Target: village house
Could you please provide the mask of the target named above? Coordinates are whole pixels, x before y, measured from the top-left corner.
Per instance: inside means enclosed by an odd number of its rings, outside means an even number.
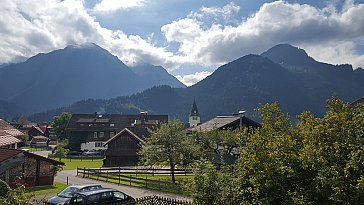
[[[186,129],[186,134],[191,134],[195,132],[209,132],[215,130],[232,130],[248,128],[254,129],[260,127],[260,123],[256,122],[253,120],[245,116],[245,112],[241,111],[237,114],[222,116],[217,116],[204,123],[199,123],[199,114],[197,108],[196,102],[194,101],[190,114],[189,121],[190,127]],[[222,155],[218,154],[213,154],[215,155],[210,156],[213,163],[218,164],[226,163],[231,164],[235,162],[240,153],[240,147],[233,147],[230,151],[230,153]]]
[[[15,150],[18,146],[18,143],[21,143],[22,138],[24,137],[24,133],[23,133],[16,129],[11,125],[7,122],[1,119],[0,120],[0,147],[3,148],[15,148]]]
[[[149,115],[145,112],[143,112],[138,115],[130,115],[108,114],[72,114],[72,115],[66,127],[66,131],[69,136],[69,146],[71,150],[76,151],[80,151],[97,150],[102,151],[107,149],[107,146],[104,146],[106,142],[117,134],[125,128],[130,127],[146,128],[153,129],[163,123],[168,122],[168,115]]]
[[[127,127],[104,143],[106,147],[107,145],[107,149],[105,152],[105,158],[103,162],[103,167],[120,166],[136,166],[139,160],[138,152],[140,148],[142,142],[151,135],[150,129],[146,128],[136,127]]]
[[[241,128],[250,127],[255,128],[260,127],[259,123],[254,121],[243,115],[243,113],[239,113],[241,114],[236,114],[224,116],[217,116],[213,118],[208,121],[198,125],[194,127],[191,127],[187,130],[190,132],[195,132],[193,131],[200,132],[206,132],[214,130],[233,130]]]
[[[5,181],[13,188],[17,186],[18,184],[22,184],[28,187],[40,186],[53,185],[54,179],[55,173],[56,175],[57,166],[64,165],[64,163],[60,162],[31,153],[21,150],[0,148],[0,179]]]

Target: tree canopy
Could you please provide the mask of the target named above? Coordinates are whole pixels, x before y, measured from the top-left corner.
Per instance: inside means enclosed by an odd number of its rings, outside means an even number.
[[[139,153],[141,157],[141,163],[145,165],[166,165],[170,167],[172,177],[172,181],[175,182],[175,177],[174,172],[176,165],[183,165],[189,162],[195,155],[197,149],[191,140],[187,138],[186,134],[183,130],[183,124],[178,121],[173,121],[161,125],[161,127],[149,138],[144,142]]]
[[[67,112],[63,112],[63,113],[59,115],[54,117],[54,119],[52,123],[54,133],[62,140],[67,138],[66,133],[66,129],[65,131],[68,122],[71,117],[71,114]]]
[[[255,130],[244,130],[239,135],[242,142],[239,160],[231,169],[222,169],[215,174],[214,170],[218,168],[213,165],[208,169],[198,169],[206,171],[196,172],[193,184],[194,189],[191,193],[199,193],[194,198],[198,205],[212,199],[207,192],[211,191],[211,187],[220,187],[213,193],[217,196],[213,199],[212,204],[224,204],[234,197],[234,204],[350,204],[361,204],[364,200],[364,105],[350,106],[337,98],[333,98],[327,102],[327,113],[321,118],[314,117],[310,112],[305,112],[297,116],[297,123],[293,124],[290,117],[281,111],[278,103],[268,104],[258,109],[262,119],[262,127]]]

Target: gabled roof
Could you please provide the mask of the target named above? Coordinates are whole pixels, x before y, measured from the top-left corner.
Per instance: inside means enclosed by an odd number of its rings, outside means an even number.
[[[21,142],[22,141],[17,138],[13,136],[9,135],[4,135],[6,136],[0,136],[0,147],[9,145],[16,144]]]
[[[4,130],[4,132],[15,137],[24,136],[24,135],[25,134],[20,131],[16,129],[7,129],[9,130]]]
[[[244,116],[241,117],[236,115],[232,115],[234,116],[218,116],[210,120],[195,127],[189,129],[190,131],[205,132],[206,132],[218,129],[220,130],[223,129],[227,129],[237,127],[239,127],[240,123],[240,117],[242,121],[242,124],[249,127],[249,126],[254,127],[259,127],[260,125],[259,123],[252,120]]]
[[[31,142],[31,143],[42,142],[47,142],[49,139],[47,137],[43,136],[33,136]]]
[[[120,131],[125,128],[132,126],[136,122],[145,123],[145,125],[157,125],[168,122],[168,115],[150,115],[146,114],[142,115],[143,114],[137,115],[130,115],[108,114],[72,114],[72,115],[67,125],[66,130],[70,132],[71,131],[98,131],[101,129],[105,131]]]
[[[36,126],[34,126],[34,130],[35,129],[41,133],[42,134],[44,134],[44,132],[40,127]]]
[[[364,105],[364,97],[362,97],[360,98],[355,101],[349,104],[352,106],[354,106],[360,103],[363,103]]]
[[[14,149],[0,148],[0,163],[7,160],[12,158],[16,156],[21,156],[22,153],[25,157],[26,156],[39,159],[45,161],[46,161],[55,165],[64,165],[64,163],[55,160],[31,153],[26,151]]]
[[[15,129],[14,127],[7,122],[2,119],[0,119],[0,130],[4,130]]]
[[[0,148],[0,163],[6,160],[14,157],[18,155],[23,152],[22,150],[10,149]]]
[[[125,133],[131,134],[129,135],[133,137],[138,141],[141,142],[143,142],[145,138],[149,137],[150,133],[146,128],[128,127],[129,128],[125,128],[114,136],[108,140],[106,141],[104,145],[106,145],[108,144],[117,138],[121,136]]]

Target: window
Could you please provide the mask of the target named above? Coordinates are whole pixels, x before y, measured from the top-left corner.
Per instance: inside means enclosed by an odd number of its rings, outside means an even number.
[[[100,132],[99,135],[100,138],[103,138],[104,136],[104,132]]]
[[[103,143],[101,142],[95,142],[95,147],[103,147]]]
[[[94,132],[94,138],[97,138],[97,132]]]
[[[110,127],[114,127],[115,125],[116,124],[112,123],[111,122]]]
[[[116,134],[114,132],[110,132],[110,138],[111,138]]]

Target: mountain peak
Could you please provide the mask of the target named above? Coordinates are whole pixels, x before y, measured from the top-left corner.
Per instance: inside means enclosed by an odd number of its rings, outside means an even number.
[[[316,62],[312,57],[308,56],[308,55],[305,50],[291,45],[289,44],[279,44],[262,53],[261,56],[266,57],[275,62],[280,64],[285,63],[283,64],[300,65],[309,65],[315,62]]]
[[[70,48],[77,49],[82,48],[80,49],[85,48],[102,48],[96,44],[91,42],[86,42],[88,43],[74,44],[69,45],[65,48]]]

